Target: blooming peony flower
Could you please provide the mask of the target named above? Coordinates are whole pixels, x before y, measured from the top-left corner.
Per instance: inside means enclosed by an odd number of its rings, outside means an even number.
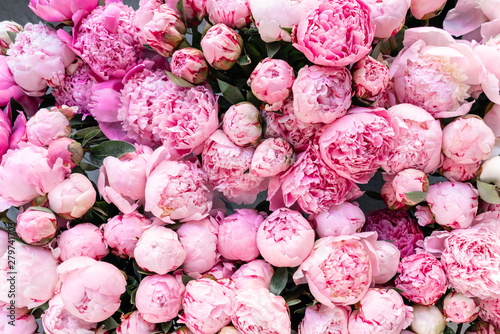
[[[56,235],[57,228],[56,215],[51,211],[46,209],[30,207],[29,209],[19,214],[17,217],[16,231],[19,237],[26,243],[36,246],[43,245],[49,242]]]
[[[366,0],[365,2],[369,7],[371,12],[371,16],[374,26],[374,37],[382,39],[385,39],[395,35],[404,26],[406,15],[408,10],[415,0],[383,0],[379,1],[375,0]]]
[[[218,70],[226,70],[230,69],[241,55],[243,40],[238,33],[223,23],[219,23],[211,27],[204,36],[201,42],[201,47],[204,55],[208,63],[214,68]]]
[[[91,69],[89,65],[85,64],[81,64],[76,71],[70,75],[66,75],[60,85],[54,88],[51,92],[56,101],[56,105],[66,105],[78,107],[77,113],[88,115],[90,114],[89,106],[91,99],[92,91],[92,87],[95,83],[95,79],[91,75]]]
[[[377,256],[377,260],[379,265],[379,273],[373,276],[373,281],[377,284],[384,284],[388,282],[396,275],[400,261],[400,251],[395,245],[390,242],[386,241],[379,241],[381,240],[375,242],[375,248]]]
[[[234,272],[231,276],[232,280],[235,284],[236,289],[241,290],[256,290],[262,288],[269,290],[272,277],[274,273],[273,267],[268,263],[266,261],[257,259],[244,264]]]
[[[467,297],[464,295],[455,291],[452,291],[446,295],[443,301],[443,311],[447,321],[452,321],[456,323],[468,323],[474,321],[477,317],[480,311],[479,302],[473,298]]]
[[[496,299],[488,299],[479,301],[479,315],[482,320],[492,323],[495,327],[500,328],[500,299],[494,298]]]
[[[188,48],[179,49],[173,53],[172,58],[170,65],[173,74],[174,74],[193,84],[199,84],[203,83],[206,79],[208,75],[208,65],[203,55],[202,51],[197,49],[188,47]]]
[[[261,137],[262,133],[262,128],[259,111],[254,105],[248,102],[242,102],[229,107],[229,108],[224,115],[222,124],[224,132],[233,143],[241,147],[250,146],[257,144]]]
[[[257,147],[252,157],[250,168],[250,173],[262,177],[275,176],[289,169],[295,161],[295,155],[292,146],[285,140],[281,138],[269,138],[262,141]]]
[[[61,138],[68,137],[71,133],[70,121],[58,108],[52,108],[51,110],[45,109],[40,109],[35,115],[30,118],[26,124],[26,131],[27,139],[29,142],[38,146],[47,146],[54,140]]]
[[[148,322],[142,318],[138,311],[134,311],[132,312],[121,316],[121,321],[120,325],[116,329],[117,334],[148,334],[153,333],[156,329],[156,325]]]
[[[500,18],[496,0],[477,1],[475,0],[471,1],[461,0],[456,2],[456,6],[448,12],[443,23],[443,28],[452,35],[457,36],[473,33],[484,23],[490,20],[494,20]]]
[[[36,98],[29,97],[25,92],[15,81],[12,73],[9,67],[7,61],[11,58],[0,54],[0,106],[9,105],[10,99],[13,98],[20,102],[24,108],[26,112],[30,115],[34,114],[38,109],[38,105],[39,103]],[[18,117],[17,122],[21,121],[24,116],[25,119],[24,113],[22,117]]]
[[[90,180],[82,174],[77,173],[73,173],[66,179],[60,183],[49,192],[48,197],[51,210],[53,211],[61,217],[71,220],[82,217],[94,204],[96,200],[96,192]]]
[[[106,256],[109,252],[108,246],[104,238],[102,230],[98,227],[90,223],[82,223],[62,232],[57,239],[57,247],[53,251],[54,256],[58,257],[61,261],[65,261],[71,258],[84,256],[89,257],[95,260],[99,260]]]
[[[162,4],[154,11],[153,16],[150,21],[145,24],[142,28],[142,37],[148,45],[163,57],[168,57],[172,56],[174,50],[183,40],[183,34],[185,33],[186,29],[182,18],[178,11],[173,9],[167,4]]]
[[[49,1],[43,0],[30,0],[29,6],[35,14],[44,20],[54,22],[58,22],[71,21],[72,17],[77,11],[82,10],[86,12],[90,12],[98,6],[98,0],[81,1],[75,0],[64,1],[50,0]]]
[[[384,92],[388,86],[389,80],[389,70],[385,65],[369,56],[366,56],[354,65],[352,76],[355,95],[361,98],[370,100]]]
[[[227,278],[231,278],[231,277],[234,273],[236,270],[235,263],[229,261],[222,260],[218,262],[205,274],[213,276],[216,279]],[[272,267],[268,264],[268,265],[271,269],[270,270],[272,271]],[[266,261],[261,260],[261,261],[265,262]]]
[[[365,217],[363,211],[356,204],[345,202],[337,206],[333,206],[326,211],[324,211],[314,216],[314,222],[315,230],[319,237],[322,238],[328,236],[351,235],[360,231],[365,222]]]
[[[306,308],[304,317],[299,326],[299,333],[304,334],[340,333],[347,333],[348,331],[347,325],[350,311],[347,307],[337,306],[331,308],[321,304],[314,304]]]
[[[305,15],[301,19],[298,25],[295,37],[296,41],[293,45],[300,51],[312,62],[317,65],[340,67],[355,63],[369,53],[374,36],[374,27],[370,15],[370,8],[363,2],[356,0],[334,0],[327,2],[322,2],[316,5]]]

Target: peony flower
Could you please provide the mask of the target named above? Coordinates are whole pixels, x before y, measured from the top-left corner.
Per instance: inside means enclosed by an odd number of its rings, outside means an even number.
[[[348,331],[347,325],[350,311],[347,307],[337,306],[332,308],[319,304],[314,304],[306,308],[304,317],[299,325],[299,334],[319,334],[328,333],[337,334],[347,333]]]
[[[150,21],[145,24],[142,28],[142,37],[147,44],[159,54],[164,57],[168,57],[172,56],[174,50],[183,40],[186,29],[182,18],[178,11],[170,8],[168,4],[162,4],[154,12],[153,16]]]
[[[291,145],[285,140],[281,138],[269,138],[262,141],[257,147],[252,157],[250,168],[250,173],[262,177],[275,176],[286,171],[292,166],[295,161],[295,154]]]
[[[318,147],[310,145],[306,151],[299,154],[295,162],[290,169],[280,176],[271,179],[268,191],[268,197],[272,211],[284,206],[291,207],[296,201],[303,212],[310,213],[318,213],[329,210],[333,206],[360,197],[362,193],[357,186],[351,181],[339,175],[324,163],[320,156]]]
[[[398,334],[410,324],[413,318],[412,313],[412,307],[406,306],[400,295],[394,290],[370,289],[361,300],[359,309],[352,312],[349,318],[349,333],[356,333],[391,334]]]
[[[269,290],[272,277],[274,273],[274,269],[270,264],[263,260],[257,259],[244,264],[233,273],[231,277],[232,280],[235,284],[236,289],[241,290],[256,290],[262,288]]]
[[[95,260],[99,260],[106,256],[109,252],[108,246],[104,238],[102,230],[98,227],[90,223],[81,223],[62,232],[57,238],[57,248],[53,249],[53,254],[62,261],[65,261],[71,258],[85,256]]]
[[[202,84],[207,79],[209,69],[202,52],[196,48],[188,48],[190,47],[177,50],[173,53],[170,65],[172,73],[193,84]]]
[[[442,264],[435,257],[428,253],[419,253],[413,254],[403,258],[399,264],[398,272],[401,274],[396,278],[395,283],[397,288],[403,290],[402,295],[411,301],[425,306],[435,304],[438,299],[447,291],[447,278]]]
[[[340,175],[353,181],[359,183],[367,183],[379,167],[384,164],[389,157],[394,147],[394,138],[397,133],[397,128],[393,128],[392,119],[385,109],[380,108],[374,109],[359,107],[350,110],[349,114],[339,119],[325,128],[322,132],[319,138],[319,146],[322,160]]]
[[[230,0],[206,0],[206,10],[212,24],[217,24],[222,23],[233,29],[239,29],[249,25],[251,22],[251,14],[249,6],[249,0],[240,0],[236,1]]]
[[[0,106],[5,106],[7,105],[9,109],[10,107],[9,101],[13,98],[21,103],[27,113],[31,115],[35,113],[38,109],[39,101],[35,98],[29,97],[25,92],[15,81],[12,73],[9,67],[7,62],[9,59],[9,57],[0,54]],[[20,122],[25,117],[23,113],[23,116],[17,118],[17,122]]]
[[[257,242],[257,232],[259,227],[265,219],[262,214],[252,209],[237,209],[235,214],[224,217],[219,224],[219,231],[217,243],[217,250],[225,259],[232,260],[239,260],[247,262],[251,261],[257,258],[260,254]]]
[[[445,177],[448,181],[455,182],[462,182],[467,181],[475,177],[478,171],[481,166],[481,162],[474,163],[470,164],[465,164],[457,163],[450,158],[444,157],[442,165],[439,170],[439,173]]]
[[[315,234],[309,223],[298,211],[294,211],[287,208],[280,208],[267,217],[260,225],[257,232],[257,246],[264,260],[277,267],[294,267],[300,265],[309,254],[312,249],[314,244]]]
[[[91,69],[89,65],[85,64],[81,64],[76,71],[70,75],[66,75],[60,85],[54,88],[51,92],[55,99],[57,105],[66,105],[78,107],[77,113],[88,115],[90,114],[89,104],[91,103],[92,88],[95,83],[95,79],[91,75]]]
[[[128,214],[121,214],[111,218],[107,223],[102,226],[104,238],[108,246],[113,249],[113,253],[114,253],[121,257],[126,257],[130,258],[133,257],[136,246],[139,239],[145,230],[151,226],[151,221],[136,211],[134,211]]]
[[[207,184],[207,173],[199,167],[199,162],[183,161],[176,161],[164,160],[153,169],[148,176],[145,191],[145,210],[150,212],[158,218],[168,222],[169,219],[185,221],[194,220],[200,220],[207,216],[212,206],[213,193]]]
[[[479,301],[479,315],[482,320],[492,323],[495,327],[500,328],[500,299],[494,298],[496,299],[488,299]]]
[[[357,235],[321,238],[316,241],[310,254],[300,266],[293,276],[294,281],[297,285],[307,283],[312,294],[319,302],[329,307],[336,305],[351,305],[357,303],[365,294],[370,286],[373,276],[378,274],[378,266],[374,246],[376,233],[365,233]]]
[[[54,237],[57,231],[57,223],[55,214],[50,210],[43,208],[30,207],[29,209],[21,213],[17,217],[16,232],[23,241],[34,246],[45,245]]]
[[[229,278],[233,275],[236,270],[235,263],[234,263],[230,261],[226,261],[222,259],[222,260],[216,263],[216,265],[211,268],[206,274],[206,275],[210,275],[217,279],[225,278]],[[272,267],[268,264],[268,265],[271,269],[272,272]],[[264,263],[266,261],[260,260]]]
[[[266,104],[264,108],[270,111],[275,111],[281,109],[286,98],[290,95],[295,76],[293,69],[286,61],[278,59],[273,59],[268,57],[262,60],[255,68],[251,74],[247,82],[255,96]]]
[[[411,323],[411,328],[415,333],[420,334],[437,334],[442,333],[446,327],[447,323],[444,317],[439,308],[433,305],[429,306],[414,304],[413,307],[413,319]]]
[[[494,0],[479,1],[475,0],[472,1],[460,0],[456,4],[447,14],[443,23],[443,26],[446,31],[455,36],[467,35],[468,33],[474,34],[482,24],[490,20],[494,20],[500,18],[496,1]]]
[[[374,36],[374,27],[370,15],[370,8],[363,2],[356,0],[335,0],[319,3],[310,9],[308,13],[301,18],[297,28],[294,46],[300,51],[312,62],[317,65],[342,67],[357,62],[369,53]]]
[[[452,321],[456,323],[468,323],[474,321],[477,317],[480,311],[479,302],[473,298],[467,297],[464,295],[455,291],[452,291],[446,295],[443,301],[443,311],[447,321]]]
[[[15,308],[15,304],[6,304],[0,303],[0,331],[5,334],[15,334],[19,333],[28,334],[33,334],[37,332],[38,326],[34,316],[30,314],[27,309],[23,308]]]
[[[156,325],[148,322],[142,318],[138,311],[134,311],[125,315],[122,313],[120,326],[116,328],[116,334],[148,334],[153,333],[156,329]]]
[[[202,23],[204,17],[206,14],[206,0],[183,0],[183,5],[184,15],[186,19],[188,27],[195,27]]]
[[[222,125],[224,132],[231,141],[235,144],[242,147],[256,145],[260,140],[262,133],[262,128],[259,110],[252,104],[248,102],[243,102],[230,106],[223,117]]]
[[[423,232],[417,227],[416,222],[407,212],[399,211],[394,211],[386,209],[371,211],[367,215],[367,219],[362,231],[376,231],[378,235],[378,240],[383,240],[392,242],[400,250],[402,258],[415,253],[416,244],[419,240],[423,240]]]
[[[366,0],[365,2],[371,10],[371,16],[374,26],[374,37],[381,39],[385,39],[395,35],[395,34],[399,32],[404,25],[408,10],[415,0],[384,0],[380,1],[374,0]]]
[[[389,70],[385,65],[369,56],[366,56],[354,65],[353,70],[352,77],[354,89],[354,94],[359,98],[371,100],[384,92],[387,88],[389,81]]]
[[[360,231],[365,222],[365,216],[362,210],[354,203],[344,202],[342,204],[330,207],[329,210],[320,213],[314,216],[314,224],[317,235],[321,238],[331,236],[351,235]]]
[[[84,156],[84,152],[81,144],[73,139],[66,137],[54,140],[49,144],[48,148],[48,158],[52,163],[56,163],[59,158],[63,160],[63,165],[72,168],[76,167],[80,163]]]
[[[47,146],[54,140],[61,138],[68,137],[71,133],[70,121],[58,108],[52,108],[51,110],[45,109],[40,109],[35,115],[30,118],[26,124],[26,132],[27,140],[31,143],[38,146]]]
[[[198,221],[189,221],[182,224],[180,228],[176,231],[180,241],[186,253],[186,257],[182,266],[183,271],[190,276],[194,278],[200,278],[201,274],[206,272],[215,266],[218,260],[219,256],[217,252],[217,243],[220,227],[215,219],[210,216]]]
[[[215,334],[223,327],[227,325],[231,322],[232,306],[235,295],[234,289],[230,284],[230,280],[225,280],[217,281],[210,278],[202,278],[188,282],[186,288],[183,301],[183,307],[184,313],[180,318],[180,322],[185,323],[192,332],[203,334]]]
[[[178,268],[184,261],[186,257],[186,253],[182,245],[179,240],[176,232],[168,228],[161,226],[152,226],[142,233],[142,234],[138,241],[134,250],[134,257],[139,267],[147,271],[163,275]]]
[[[446,0],[431,1],[419,0],[411,0],[411,12],[414,17],[419,20],[427,20],[439,14],[446,4]]]
[[[0,55],[6,55],[9,47],[14,41],[10,39],[13,33],[17,38],[17,34],[24,30],[23,26],[13,21],[0,21]]]
[[[77,173],[73,173],[49,192],[48,197],[51,210],[53,211],[61,217],[69,220],[82,217],[94,204],[96,200],[96,192],[90,180],[82,174]]]
[[[181,309],[183,296],[185,288],[182,283],[180,275],[175,277],[167,274],[168,275],[151,275],[144,278],[140,283],[136,295],[136,306],[141,316],[147,321],[153,323],[160,323],[168,321],[176,317]]]
[[[254,290],[249,289],[241,290],[237,292],[233,302],[231,320],[234,326],[241,332],[249,334],[288,334],[291,330],[291,324],[285,300],[280,296],[276,296],[270,293],[267,289],[262,288]]]
[[[75,0],[64,1],[50,0],[30,0],[29,6],[35,14],[44,20],[54,22],[58,22],[71,21],[72,17],[77,11],[82,10],[86,12],[90,12],[98,6],[98,0],[81,1]]]
[[[373,281],[377,284],[384,284],[388,282],[396,275],[400,261],[400,251],[395,245],[390,242],[386,241],[376,241],[375,248],[377,256],[377,260],[379,265],[379,273],[373,276]]]
[[[108,318],[116,312],[120,306],[120,297],[126,290],[126,281],[124,276],[120,270],[110,263],[100,261],[96,261],[88,257],[74,257],[64,262],[58,266],[57,272],[62,285],[60,294],[65,308],[69,313],[78,318],[88,322],[99,322]]]
[[[500,160],[500,156],[499,156],[489,159],[483,163],[481,167],[481,171],[479,173],[479,180],[486,183],[492,183],[496,185],[500,185],[500,180],[499,176],[498,171]]]
[[[293,95],[293,110],[297,119],[305,123],[331,123],[337,119],[345,115],[351,104],[351,98],[353,94],[351,87],[351,82],[352,78],[350,72],[344,67],[332,67],[310,66],[306,66],[300,69],[292,87]]]
[[[382,189],[382,196],[389,208],[395,209],[407,206],[414,206],[419,203],[419,201],[408,197],[406,193],[417,192],[427,192],[429,185],[429,181],[427,175],[422,171],[415,169],[405,169],[394,176],[384,175],[385,183]],[[389,199],[392,205],[389,205],[388,201]],[[386,193],[384,194],[384,188]]]
[[[201,47],[204,55],[208,63],[217,70],[227,70],[232,67],[241,55],[243,40],[237,32],[221,22],[211,27],[204,36],[201,42]]]
[[[476,322],[466,330],[465,334],[499,334],[500,330],[498,329],[493,325],[487,322],[481,321],[477,321],[479,322]]]

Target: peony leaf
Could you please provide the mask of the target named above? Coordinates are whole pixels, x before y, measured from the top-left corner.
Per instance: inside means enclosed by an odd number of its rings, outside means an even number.
[[[273,58],[274,55],[279,51],[281,47],[281,43],[277,42],[272,42],[274,43],[267,43],[266,45],[267,53],[268,57]]]
[[[103,323],[105,329],[110,330],[112,330],[118,327],[119,325],[116,320],[111,317],[110,317],[102,322],[102,325]]]
[[[447,326],[446,326],[445,330],[444,328],[443,334],[455,334],[455,331],[451,328]]]
[[[222,81],[219,79],[217,79],[218,84],[221,91],[225,99],[232,104],[236,104],[245,101],[245,99],[243,95],[239,89],[237,87],[233,86],[226,82]]]
[[[91,163],[99,167],[101,166],[103,161],[106,157],[111,156],[118,158],[128,153],[135,152],[135,147],[131,144],[127,142],[121,141],[111,140],[102,143],[92,148],[88,157]]]
[[[251,64],[251,59],[248,55],[244,54],[246,55],[242,55],[238,60],[238,64],[242,66],[245,66]]]
[[[294,29],[290,28],[287,28],[281,27],[281,29],[285,31],[291,35],[292,34],[292,30]]]
[[[299,304],[302,302],[300,299],[292,299],[294,300],[290,300],[286,302],[286,303],[288,307]]]
[[[175,84],[179,86],[189,88],[195,86],[182,78],[176,75],[171,72],[167,71],[165,71],[170,80]]]
[[[194,278],[185,274],[183,274],[182,277],[182,281],[184,285],[187,285],[190,281],[195,280]]]
[[[427,193],[422,191],[413,191],[405,193],[405,195],[409,201],[416,203],[418,203],[423,201],[426,199]]]
[[[17,33],[9,31],[7,31],[7,34],[9,38],[12,42],[13,43],[15,42],[17,35]]]
[[[169,332],[170,328],[171,328],[173,323],[171,322],[173,321],[167,321],[169,322],[162,323],[160,327],[161,327],[162,331],[165,333]]]
[[[480,198],[486,202],[492,204],[500,204],[500,197],[496,189],[495,185],[494,185],[479,181],[477,181],[477,187],[479,194]]]
[[[280,294],[284,289],[287,283],[288,279],[288,271],[286,267],[279,267],[281,268],[277,268],[271,280],[270,285],[270,292],[276,295],[280,295]]]
[[[54,213],[53,211],[47,208],[39,206],[31,206],[29,209],[33,210],[46,212],[49,213]]]

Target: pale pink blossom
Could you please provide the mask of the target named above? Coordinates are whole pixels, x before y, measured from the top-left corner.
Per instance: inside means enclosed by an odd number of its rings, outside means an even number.
[[[37,332],[38,326],[34,316],[28,312],[27,308],[16,308],[14,304],[7,304],[0,303],[0,331],[5,334],[33,334]],[[47,332],[49,334],[53,334],[48,332]]]
[[[9,103],[11,98],[16,99],[24,107],[26,112],[30,115],[34,114],[38,109],[39,101],[35,98],[29,97],[25,92],[15,81],[12,73],[9,67],[7,62],[10,57],[6,56],[0,54],[0,106],[4,106],[7,105],[9,109],[10,104]],[[21,120],[22,116],[17,118]]]
[[[208,63],[214,68],[218,70],[228,70],[234,65],[240,56],[242,51],[243,39],[237,32],[221,22],[211,27],[204,36],[201,42],[201,47],[204,55]]]
[[[156,325],[148,322],[142,318],[138,311],[134,311],[125,315],[122,313],[120,326],[116,328],[116,334],[150,334],[156,331]]]
[[[239,29],[251,24],[251,14],[249,6],[249,0],[206,0],[206,10],[212,24],[217,24],[222,23],[233,29]]]
[[[173,9],[167,4],[162,4],[154,11],[153,16],[150,21],[145,24],[142,28],[142,34],[141,38],[154,50],[163,57],[170,57],[175,49],[183,40],[183,34],[185,33],[186,29],[182,18],[178,11]]]
[[[259,110],[252,104],[248,102],[243,102],[230,106],[223,117],[222,126],[224,132],[231,141],[235,144],[242,147],[256,145],[260,140],[262,133],[262,128]]]
[[[183,0],[184,15],[186,19],[188,27],[193,27],[197,26],[201,23],[203,19],[206,14],[206,0]]]
[[[61,217],[71,220],[82,217],[94,204],[96,200],[96,192],[90,180],[82,174],[78,173],[73,173],[49,192],[48,197],[50,208]]]
[[[456,291],[452,291],[446,295],[443,301],[443,311],[447,321],[452,321],[456,323],[468,323],[474,321],[477,317],[480,311],[479,302],[472,298],[466,296]]]
[[[424,0],[411,0],[411,5],[410,7],[412,15],[417,19],[422,20],[427,20],[435,16],[443,9],[445,5],[447,0],[428,1]]]
[[[384,92],[387,88],[389,81],[389,70],[386,65],[369,56],[366,56],[354,65],[353,70],[352,77],[355,95],[363,99],[368,99],[370,100]]]
[[[482,24],[490,20],[495,20],[500,18],[500,12],[497,5],[498,5],[496,0],[487,0],[483,1],[473,0],[458,0],[454,8],[451,9],[447,14],[443,24],[444,29],[454,36],[466,35],[470,33],[473,34],[480,28]]]
[[[314,216],[314,222],[315,230],[319,237],[347,235],[351,235],[360,231],[365,222],[365,216],[363,212],[356,203],[344,202],[342,204],[330,207],[327,211],[324,211]]]
[[[15,37],[17,34],[23,30],[23,26],[13,21],[9,21],[5,20],[0,22],[0,54],[5,55],[6,55],[8,48],[14,41],[10,39],[13,33]]]
[[[236,267],[234,262],[228,261],[222,259],[222,260],[216,263],[216,265],[211,268],[206,274],[212,276],[216,279],[227,278],[231,278],[231,277],[234,273],[236,271]],[[272,271],[272,267],[268,264],[268,265],[271,269],[270,270]]]
[[[494,103],[490,110],[486,113],[483,119],[484,123],[492,130],[496,138],[500,137],[500,105]]]
[[[295,161],[295,154],[292,146],[285,140],[281,138],[268,138],[259,143],[252,157],[250,168],[250,173],[258,176],[265,177],[275,176],[286,171],[292,166]]]
[[[497,298],[493,299],[479,300],[479,315],[483,321],[487,321],[491,323],[498,328],[500,327],[500,299]]]
[[[400,252],[398,248],[392,243],[388,241],[379,241],[381,240],[375,242],[375,248],[377,256],[377,260],[379,265],[379,273],[373,276],[373,281],[377,284],[384,284],[390,281],[397,273],[400,261]]]
[[[415,0],[367,0],[366,3],[369,7],[371,11],[371,16],[374,26],[374,37],[381,39],[385,39],[395,35],[404,25],[408,10]]]
[[[0,111],[0,160],[1,162],[1,157],[6,153],[9,148],[9,139],[11,135],[12,130],[11,127],[11,123],[9,118],[6,113],[2,111],[1,113]]]
[[[193,84],[201,84],[207,79],[209,68],[201,50],[197,49],[188,47],[188,48],[179,49],[173,53],[170,65],[172,73]]]
[[[26,131],[27,139],[29,142],[38,146],[47,146],[54,140],[61,138],[68,137],[71,133],[70,121],[58,108],[46,109],[45,108],[39,110],[35,115],[30,118],[26,124]]]
[[[71,21],[73,14],[80,10],[90,12],[98,6],[98,0],[81,1],[75,0],[60,1],[54,0],[30,0],[29,6],[35,14],[44,20],[54,22],[58,22]]]
[[[122,257],[133,257],[136,246],[139,239],[144,231],[151,226],[151,221],[136,211],[126,214],[121,214],[111,218],[102,228],[104,237],[107,244],[112,250],[112,252]]]
[[[48,334],[90,334],[95,333],[95,329],[97,326],[97,322],[87,322],[73,315],[67,311],[60,294],[58,294],[49,300],[48,309],[41,315],[44,331]]]
[[[340,334],[349,332],[347,327],[350,311],[347,307],[337,306],[331,308],[321,304],[314,304],[306,308],[304,317],[299,326],[299,334],[321,334],[325,333],[334,334]]]
[[[413,307],[413,319],[411,323],[411,328],[415,333],[432,334],[438,334],[442,333],[446,327],[447,323],[443,315],[438,307],[433,305],[429,306],[415,304],[411,307]]]
[[[262,288],[269,290],[270,288],[270,284],[274,271],[273,267],[270,264],[263,260],[257,259],[244,264],[239,268],[232,274],[231,278],[235,284],[235,287],[239,290],[247,289],[250,290],[254,290]]]
[[[432,213],[429,207],[430,206],[422,205],[417,205],[416,207],[415,218],[417,219],[417,223],[421,226],[425,226],[430,224],[435,223],[434,215]]]
[[[66,137],[54,140],[49,144],[48,148],[48,158],[52,163],[56,163],[57,159],[59,158],[63,160],[63,165],[72,168],[76,167],[80,163],[84,156],[84,152],[81,144],[73,139]]]
[[[419,203],[418,199],[414,199],[408,196],[407,193],[416,192],[422,193],[427,191],[429,187],[429,181],[427,175],[422,171],[415,169],[405,169],[394,176],[384,175],[384,179],[386,182],[382,189],[382,197],[386,200],[384,193],[384,188],[389,192],[389,196],[392,200],[392,206],[388,204],[389,207],[395,209],[399,207],[409,206],[413,206]]]
[[[109,252],[108,246],[104,238],[102,230],[98,227],[90,223],[82,223],[62,232],[57,238],[57,247],[53,251],[54,256],[58,257],[61,261],[65,261],[71,258],[84,256],[89,257],[95,260],[99,260],[106,256]]]
[[[48,209],[42,208],[30,207],[29,209],[19,214],[17,217],[16,231],[19,237],[26,243],[36,246],[43,245],[49,242],[55,236],[57,229],[56,215]]]
[[[475,163],[469,164],[462,164],[456,162],[450,158],[445,156],[442,165],[439,170],[440,174],[444,176],[448,180],[454,182],[462,182],[467,181],[471,179],[476,176],[478,171],[481,166],[481,161]]]

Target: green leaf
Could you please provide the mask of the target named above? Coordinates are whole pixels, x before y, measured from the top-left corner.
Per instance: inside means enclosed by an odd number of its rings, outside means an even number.
[[[39,211],[50,213],[54,213],[53,211],[47,208],[38,206],[33,206],[28,209]]]
[[[151,51],[155,51],[152,47],[146,44],[143,44],[143,46],[146,50],[147,49]]]
[[[207,32],[213,25],[208,22],[207,21],[203,29],[202,33],[202,37],[204,37]]]
[[[82,161],[82,162],[79,163],[79,166],[85,171],[93,171],[99,169],[99,167],[92,164],[88,163]]]
[[[118,158],[128,153],[135,152],[135,147],[131,144],[127,142],[121,141],[111,140],[102,143],[92,148],[89,155],[89,161],[93,164],[99,167],[101,166],[103,161],[106,157],[111,156]]]
[[[222,81],[219,79],[217,79],[218,84],[221,91],[225,99],[232,104],[237,104],[244,101],[246,100],[240,90],[236,87],[226,82]]]
[[[500,204],[500,197],[496,189],[495,185],[489,184],[478,180],[477,183],[477,187],[479,194],[480,198],[486,202],[492,204]]]
[[[169,332],[169,331],[173,324],[172,321],[167,322],[163,323],[162,323],[160,327],[161,327],[161,330],[165,333]]]
[[[238,64],[241,66],[246,66],[250,64],[251,64],[251,59],[248,55],[244,54],[246,55],[242,55],[238,60]]]
[[[102,134],[102,131],[99,129],[97,130],[92,131],[86,135],[83,139],[81,144],[83,148],[84,147],[85,147],[89,141]]]
[[[292,33],[292,28],[286,28],[282,27],[281,29],[287,32],[291,35]]]
[[[383,44],[384,43],[380,40],[372,51],[370,55],[372,58],[377,59],[377,58],[381,51]]]
[[[263,58],[261,54],[257,48],[253,45],[250,43],[246,43],[245,46],[245,50],[248,55],[256,61],[258,61],[262,59]]]
[[[100,131],[100,128],[97,126],[91,126],[93,127],[84,128],[74,133],[71,137],[75,139],[82,139],[86,137],[89,133],[93,133],[95,131]]]
[[[427,193],[422,191],[413,191],[405,193],[405,195],[409,201],[416,203],[419,203],[425,200],[427,195]]]
[[[17,35],[18,34],[10,31],[7,31],[7,34],[9,38],[12,42],[13,43],[15,42]]]
[[[136,288],[135,289],[131,291],[130,296],[130,303],[133,305],[135,305],[135,301],[138,288],[138,287]]]
[[[276,295],[280,295],[280,294],[284,289],[287,283],[288,279],[288,271],[286,267],[279,267],[281,268],[277,268],[271,280],[270,285],[270,292]]]
[[[181,15],[183,19],[184,24],[187,26],[187,20],[185,14],[185,13],[183,5],[183,0],[179,0],[176,7],[179,12]]]
[[[447,326],[444,330],[443,333],[444,334],[455,334],[455,331],[451,328]]]
[[[102,322],[102,325],[103,323],[105,329],[110,330],[112,330],[118,327],[119,325],[116,321],[116,320],[111,317],[110,317]]]
[[[392,289],[399,293],[400,294],[404,293],[404,290],[398,288],[393,287],[389,289]]]
[[[186,285],[191,281],[195,279],[190,276],[183,274],[182,277],[182,281],[184,285]]]
[[[253,94],[251,90],[248,90],[246,93],[246,101],[247,101],[253,104],[255,107],[259,109],[262,102]]]
[[[267,53],[268,57],[273,58],[274,55],[279,51],[281,47],[281,43],[279,42],[274,42],[272,43],[267,43],[266,45]]]
[[[301,300],[299,299],[292,299],[294,300],[290,300],[286,302],[286,303],[288,307],[302,303],[301,302]]]
[[[179,86],[188,88],[191,87],[195,86],[182,78],[168,71],[165,71],[167,75],[173,83],[174,83]]]

